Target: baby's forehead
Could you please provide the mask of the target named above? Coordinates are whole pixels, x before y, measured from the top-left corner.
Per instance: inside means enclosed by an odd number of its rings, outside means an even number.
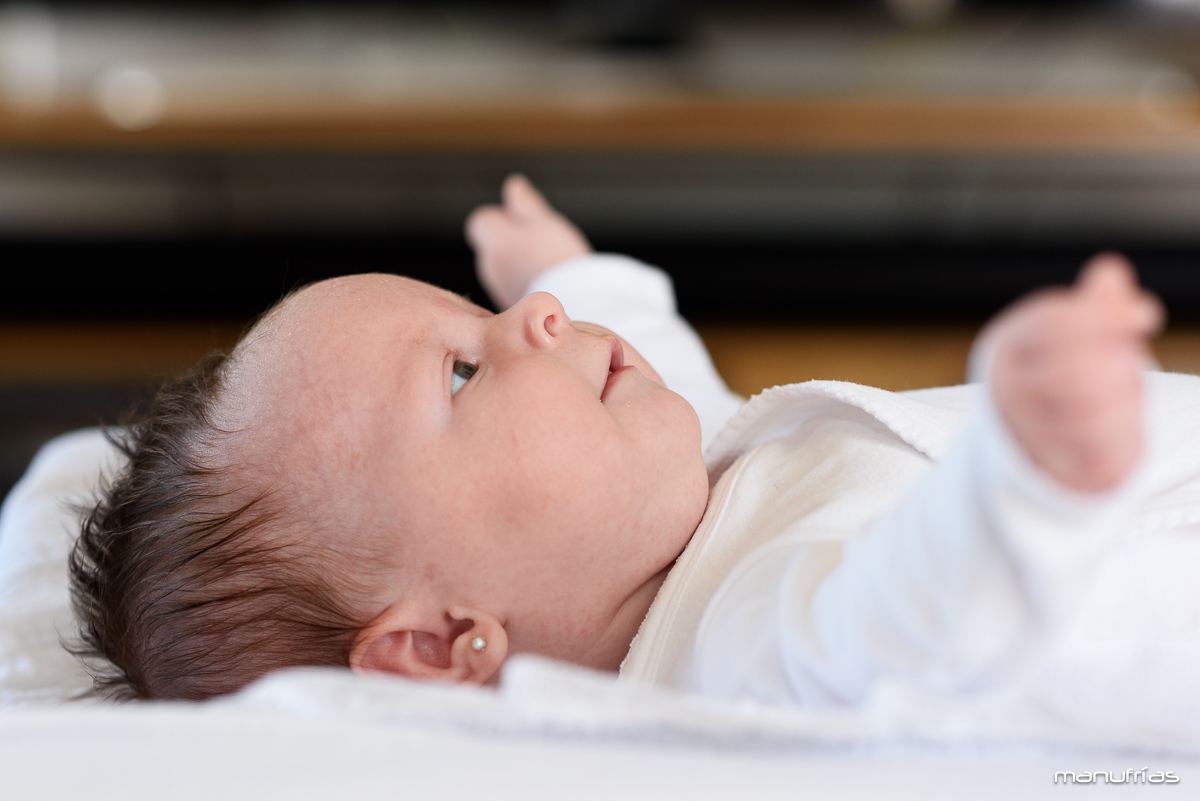
[[[285,450],[291,454],[289,472],[302,465],[321,465],[323,453],[338,443],[353,440],[352,428],[386,379],[380,364],[396,365],[403,361],[403,343],[421,340],[438,316],[460,305],[460,299],[435,287],[401,276],[368,274],[342,277],[312,284],[290,295],[270,312],[239,343],[229,368],[219,416],[233,430],[249,433],[243,444],[270,454]],[[403,379],[404,371],[397,369],[396,376]],[[312,451],[302,457],[296,450]]]
[[[295,393],[303,388],[314,389],[325,383],[332,391],[355,378],[371,377],[362,365],[376,357],[394,360],[403,356],[405,346],[432,340],[441,323],[453,315],[491,315],[462,297],[414,279],[389,274],[366,274],[335,278],[310,285],[286,298],[249,332],[235,351],[233,383],[250,389],[252,395],[286,401],[285,407],[295,408]]]
[[[262,335],[292,337],[315,328],[324,337],[333,330],[363,327],[383,317],[390,323],[402,327],[420,326],[443,315],[464,312],[485,315],[490,314],[466,298],[427,283],[403,276],[388,274],[362,274],[334,278],[312,284],[294,293],[275,307],[261,322]]]

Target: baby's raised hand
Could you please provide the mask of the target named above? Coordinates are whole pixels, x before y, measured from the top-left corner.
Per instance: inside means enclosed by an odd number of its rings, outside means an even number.
[[[523,175],[508,176],[502,187],[503,204],[478,207],[470,214],[465,223],[466,238],[476,254],[476,271],[480,281],[497,307],[503,311],[521,298],[529,284],[539,273],[565,260],[593,252],[590,244],[577,227],[551,207],[537,189]]]
[[[1065,486],[1084,492],[1101,492],[1115,487],[1134,467],[1143,449],[1141,374],[1148,359],[1148,341],[1162,326],[1163,312],[1157,300],[1139,287],[1133,267],[1121,256],[1106,253],[1091,260],[1071,288],[1041,291],[1019,302],[992,322],[981,337],[975,354],[990,364],[990,378],[999,414],[1032,461]]]

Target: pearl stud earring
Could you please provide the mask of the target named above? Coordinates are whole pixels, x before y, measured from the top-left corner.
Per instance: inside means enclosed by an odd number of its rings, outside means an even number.
[[[475,651],[480,652],[484,650],[487,644],[485,639],[480,636],[476,636],[471,642],[471,646]]]

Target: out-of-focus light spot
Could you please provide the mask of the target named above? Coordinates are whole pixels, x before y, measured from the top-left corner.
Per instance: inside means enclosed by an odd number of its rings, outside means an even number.
[[[44,111],[54,103],[58,84],[57,39],[55,20],[49,9],[41,5],[13,3],[0,7],[0,90],[6,103],[15,109],[28,112]]]
[[[885,0],[885,4],[891,14],[905,24],[918,27],[935,24],[944,20],[951,14],[956,4],[956,0]]]
[[[152,70],[141,65],[129,64],[110,65],[100,72],[94,83],[94,98],[106,118],[116,127],[129,131],[138,131],[150,128],[159,123],[165,111],[167,96],[162,82]]]
[[[1191,74],[1182,69],[1163,69],[1152,74],[1143,82],[1140,92],[1140,103],[1143,116],[1155,128],[1166,133],[1176,133],[1196,127],[1200,122],[1200,86]]]

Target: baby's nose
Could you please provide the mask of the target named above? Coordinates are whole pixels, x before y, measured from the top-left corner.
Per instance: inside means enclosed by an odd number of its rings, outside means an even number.
[[[557,340],[570,325],[570,321],[560,302],[553,295],[543,292],[536,292],[525,297],[504,314],[514,314],[521,323],[526,341],[532,346],[538,348],[554,347]]]

